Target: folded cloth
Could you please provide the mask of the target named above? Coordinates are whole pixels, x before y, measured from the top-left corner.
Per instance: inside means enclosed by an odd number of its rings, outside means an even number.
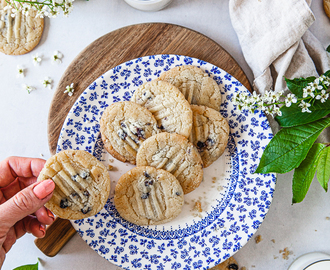
[[[285,85],[284,77],[291,78],[313,76],[323,73],[329,69],[330,65],[330,57],[318,40],[313,35],[308,29],[315,20],[315,18],[309,6],[312,0],[300,0],[230,0],[229,8],[232,24],[237,34],[244,56],[254,75],[253,87],[257,92],[262,93],[266,90],[272,89],[276,91],[285,90]]]
[[[230,0],[229,5],[230,16],[233,27],[236,32],[246,61],[254,73],[253,89],[262,95],[267,90],[287,90],[285,81],[285,77],[290,79],[302,77],[317,76],[330,69],[330,57],[323,46],[317,39],[308,29],[314,22],[315,18],[310,8],[311,0]],[[271,126],[276,129],[274,121]]]

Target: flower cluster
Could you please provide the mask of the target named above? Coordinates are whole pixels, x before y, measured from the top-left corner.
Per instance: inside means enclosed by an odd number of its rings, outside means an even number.
[[[299,98],[292,93],[290,93],[285,96],[283,91],[276,92],[272,91],[265,91],[265,95],[259,95],[254,91],[252,95],[250,95],[243,93],[236,93],[232,100],[239,110],[247,110],[253,113],[255,110],[260,109],[264,111],[265,113],[274,117],[277,115],[280,116],[282,115],[280,108],[285,105],[286,107],[290,107],[293,103],[297,103],[300,108],[302,112],[306,112],[311,113],[311,110],[309,108],[317,99],[322,103],[326,102],[329,97],[329,93],[328,89],[330,85],[330,77],[322,75],[318,78],[317,78],[312,82],[308,83],[306,87],[303,88],[302,98]]]
[[[40,2],[36,0],[6,0],[7,6],[3,9],[12,9],[11,17],[15,17],[17,11],[21,12],[25,15],[29,15],[31,9],[37,11],[36,18],[40,17],[41,18],[47,17],[52,18],[56,18],[60,14],[61,10],[66,18],[70,14],[73,8],[73,0],[46,0]]]
[[[63,54],[59,51],[55,51],[52,56],[51,59],[52,59],[52,63],[57,64],[58,64],[62,63]],[[41,80],[41,83],[45,89],[46,88],[52,89],[53,80],[49,77],[45,77],[44,80]],[[32,61],[34,65],[35,66],[39,66],[43,59],[42,55],[37,54],[36,52],[36,54],[32,56]],[[23,66],[19,65],[17,67],[17,78],[21,77],[25,77],[25,74],[26,70]],[[63,93],[68,93],[69,96],[72,96],[74,91],[73,84],[73,82],[71,85],[66,87],[66,91]],[[30,95],[31,91],[36,90],[36,88],[32,86],[24,84],[22,86]]]

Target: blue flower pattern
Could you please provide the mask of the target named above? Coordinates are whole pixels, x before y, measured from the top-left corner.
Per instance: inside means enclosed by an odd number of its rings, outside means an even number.
[[[85,149],[100,160],[104,159],[105,152],[101,138],[99,120],[104,110],[113,102],[129,100],[137,87],[149,79],[157,78],[164,71],[178,65],[194,65],[202,68],[219,84],[223,98],[223,102],[220,112],[227,120],[231,128],[231,132],[228,145],[229,157],[232,165],[230,179],[224,198],[219,201],[215,201],[211,209],[205,217],[192,223],[169,229],[165,229],[161,226],[155,227],[143,227],[132,224],[121,218],[115,208],[110,198],[104,208],[98,215],[73,222],[74,227],[92,249],[105,258],[115,264],[126,269],[207,269],[225,260],[239,250],[253,235],[260,225],[266,213],[270,206],[277,178],[274,174],[263,175],[253,174],[262,155],[262,151],[273,136],[265,115],[259,111],[252,115],[245,112],[238,112],[231,103],[234,92],[247,91],[236,79],[219,68],[204,61],[189,57],[176,55],[158,55],[139,58],[122,64],[109,71],[92,83],[79,98],[70,111],[63,127],[58,144],[57,151],[69,149]]]

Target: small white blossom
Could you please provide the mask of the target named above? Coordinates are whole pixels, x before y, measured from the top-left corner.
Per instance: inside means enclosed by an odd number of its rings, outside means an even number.
[[[47,86],[50,90],[52,87],[52,82],[53,80],[51,78],[47,77],[42,81],[42,83],[44,86],[44,88],[47,88]]]
[[[17,70],[18,74],[17,72],[17,78],[21,77],[25,77],[25,69],[19,65],[17,65]]]
[[[67,85],[66,88],[67,89],[63,92],[66,93],[70,96],[72,96],[74,91],[74,87],[73,89],[74,83],[71,83],[71,85]]]
[[[285,99],[285,103],[286,107],[290,107],[292,103],[297,103],[297,99],[295,95],[291,93],[289,93]]]
[[[28,94],[32,93],[30,92],[36,89],[35,88],[31,86],[24,84],[22,86],[24,90],[25,90],[29,93]]]
[[[41,61],[42,61],[42,57],[38,55],[40,54],[37,53],[36,54],[32,56],[33,62],[33,63],[35,66],[40,65]]]
[[[325,91],[327,90],[323,90],[322,89],[321,94],[317,95],[316,98],[316,99],[321,101],[321,103],[327,102],[325,101],[328,99],[329,95],[330,94]]]
[[[45,15],[43,10],[38,10],[36,16],[36,18],[44,18]]]
[[[314,84],[308,84],[308,86],[304,88],[303,89],[303,98],[305,98],[309,96],[311,96],[313,98],[316,96],[314,95],[315,87],[312,85]]]
[[[52,60],[53,63],[60,64],[62,62],[61,59],[63,57],[62,53],[58,52],[60,51],[55,51],[53,55]]]
[[[312,105],[308,103],[306,103],[302,100],[300,104],[298,104],[300,105],[298,106],[302,108],[302,112],[306,112],[311,113],[311,112],[308,108]]]

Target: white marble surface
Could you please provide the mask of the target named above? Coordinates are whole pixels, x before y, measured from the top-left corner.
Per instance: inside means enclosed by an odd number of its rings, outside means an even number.
[[[235,33],[231,25],[228,9],[228,1],[220,0],[175,0],[163,11],[148,13],[133,9],[122,0],[91,0],[89,1],[75,1],[73,13],[67,18],[45,19],[45,29],[40,43],[32,52],[22,56],[7,56],[0,53],[0,156],[1,160],[11,155],[35,157],[50,157],[47,140],[47,120],[49,106],[58,81],[67,67],[79,52],[97,38],[111,31],[128,25],[146,22],[166,22],[181,25],[197,31],[213,39],[231,54],[241,66],[251,82],[252,74],[244,59]],[[325,218],[330,215],[330,196],[323,191],[318,183],[314,181],[303,204],[291,205],[291,181],[292,173],[279,175],[272,205],[263,223],[257,233],[262,236],[262,241],[257,245],[253,239],[234,255],[240,265],[250,269],[266,270],[277,269],[286,269],[295,258],[307,252],[320,251],[330,254],[329,242],[330,238],[330,221]],[[8,254],[2,269],[7,270],[24,264],[35,263],[39,256],[42,263],[41,269],[107,269],[114,270],[118,268],[102,258],[86,245],[82,239],[76,234],[57,256],[50,258],[41,253],[34,244],[34,236],[26,235],[15,244]],[[314,0],[311,6],[317,21],[309,28],[320,40],[325,48],[330,44],[330,22],[323,11],[322,0]],[[50,58],[55,50],[62,52],[64,56],[62,64],[52,66]],[[16,79],[16,68],[18,64],[27,68],[26,77],[22,79]],[[52,90],[43,88],[40,81],[48,76],[54,80]],[[42,54],[44,59],[39,67],[33,66],[32,57],[35,53]],[[22,82],[37,87],[29,96],[21,87]],[[287,247],[292,252],[285,261],[279,251]]]

